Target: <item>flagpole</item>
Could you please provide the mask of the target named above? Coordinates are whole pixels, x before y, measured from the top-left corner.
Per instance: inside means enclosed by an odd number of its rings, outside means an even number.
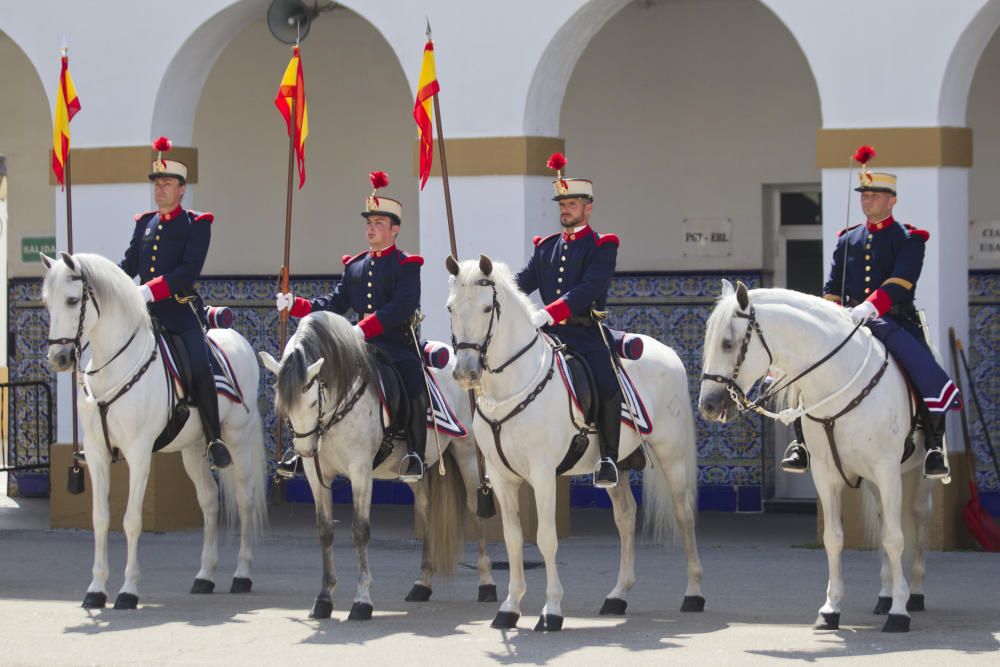
[[[290,241],[291,237],[295,141],[295,133],[291,124],[289,130],[289,142],[286,199],[286,207],[283,264],[280,271],[280,294],[289,293]],[[280,360],[287,341],[287,330],[289,310],[285,309],[280,312],[280,342],[278,354]],[[282,423],[279,418],[276,422],[275,463],[280,462],[282,457]],[[293,95],[290,106],[290,118],[294,124],[295,114],[295,99]]]
[[[435,121],[438,138],[438,147],[450,243],[451,255],[457,260],[459,256],[457,251],[457,247],[446,155],[439,99],[439,93],[434,93],[433,102]],[[484,457],[477,442],[476,451],[477,468],[480,482],[477,501],[477,514],[483,518],[488,518],[496,513],[491,491],[486,478]],[[475,393],[471,388],[468,393],[473,419],[475,414]],[[427,40],[431,41],[431,28],[428,18],[426,32]]]
[[[67,250],[70,255],[74,255],[74,244],[72,206],[71,149],[68,145],[64,168],[64,186],[66,205],[67,235]],[[77,394],[78,390],[76,364],[71,377],[72,431],[73,461],[76,466],[80,456],[80,448],[78,432],[78,417]],[[61,56],[67,58],[68,64],[68,47],[64,44],[61,49]],[[76,360],[78,365],[81,360]]]

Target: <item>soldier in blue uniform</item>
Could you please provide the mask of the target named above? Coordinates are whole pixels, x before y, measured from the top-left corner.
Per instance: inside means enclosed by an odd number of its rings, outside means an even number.
[[[950,473],[943,445],[946,412],[961,405],[958,389],[936,361],[924,336],[914,303],[916,284],[920,275],[929,233],[895,220],[891,214],[896,201],[896,176],[886,173],[870,172],[863,168],[860,174],[861,205],[868,221],[841,232],[834,254],[829,277],[824,288],[824,297],[850,308],[854,322],[864,322],[903,368],[922,401],[921,412],[925,441],[924,475],[929,478],[944,478]],[[807,450],[797,441],[791,444],[781,464],[787,472],[804,472],[808,467]],[[797,436],[801,438],[801,425],[796,423]]]
[[[153,146],[160,151],[149,177],[153,184],[157,210],[136,215],[133,235],[120,266],[130,277],[140,277],[139,290],[148,305],[149,311],[167,331],[178,335],[183,341],[191,364],[192,380],[191,397],[198,408],[208,444],[207,452],[210,464],[217,468],[224,468],[231,463],[230,453],[222,441],[216,388],[201,320],[194,307],[198,299],[193,285],[200,276],[209,248],[214,214],[186,210],[180,205],[186,188],[187,168],[183,162],[163,159],[162,153],[170,150],[170,141],[161,137]]]
[[[364,219],[369,250],[353,256],[345,255],[343,277],[330,294],[309,300],[286,293],[277,295],[276,305],[279,311],[288,308],[293,317],[302,317],[316,310],[326,310],[341,314],[351,310],[360,318],[354,329],[359,338],[366,341],[384,354],[395,366],[401,375],[409,403],[409,419],[406,425],[408,452],[400,466],[400,478],[406,481],[417,481],[423,476],[427,430],[426,419],[428,403],[423,366],[412,336],[411,319],[419,307],[420,295],[420,272],[424,258],[404,252],[395,246],[402,219],[402,206],[397,200],[375,194],[378,189],[388,184],[388,177],[382,172],[372,172],[370,176],[374,189],[365,202]],[[291,456],[282,469],[294,470],[295,460]]]
[[[590,220],[594,198],[592,181],[581,179],[563,179],[560,171],[566,160],[557,153],[550,158],[549,167],[557,170],[554,201],[558,202],[563,232],[534,239],[535,249],[527,264],[515,277],[519,288],[528,295],[538,289],[545,307],[534,314],[532,324],[557,337],[576,353],[585,358],[593,373],[598,391],[598,426],[601,457],[594,474],[594,485],[600,487],[616,486],[618,482],[618,457],[620,432],[621,394],[611,357],[591,311],[604,311],[610,280],[614,276],[619,240],[615,234],[600,234],[591,228]]]

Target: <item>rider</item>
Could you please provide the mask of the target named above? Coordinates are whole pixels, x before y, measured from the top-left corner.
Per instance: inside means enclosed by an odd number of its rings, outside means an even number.
[[[920,274],[929,233],[895,220],[891,214],[897,200],[895,175],[868,171],[863,167],[859,176],[862,209],[867,218],[866,224],[854,226],[840,233],[829,276],[824,288],[824,298],[851,308],[851,315],[855,323],[864,322],[903,368],[922,400],[920,409],[925,437],[924,477],[934,479],[946,477],[949,473],[948,461],[943,449],[946,411],[961,405],[958,389],[935,359],[923,334],[914,303],[916,283]],[[786,472],[805,472],[808,468],[808,455],[804,445],[796,441],[791,444],[781,464]],[[801,422],[795,424],[797,436],[802,439]],[[846,273],[844,267],[845,251],[847,256]]]
[[[345,255],[342,260],[345,266],[343,277],[330,294],[310,300],[295,296],[290,292],[276,295],[276,306],[279,312],[288,308],[293,317],[303,317],[316,310],[326,310],[341,314],[353,309],[360,319],[353,329],[359,338],[368,342],[387,356],[400,373],[409,401],[409,419],[406,425],[408,452],[400,466],[400,478],[407,481],[418,481],[423,475],[427,432],[426,419],[428,404],[422,361],[414,344],[410,323],[420,301],[420,272],[424,258],[400,251],[395,244],[402,220],[402,207],[400,201],[376,194],[377,190],[389,184],[388,176],[382,171],[369,174],[374,189],[365,202],[365,209],[361,214],[364,219],[369,250],[353,256]],[[285,471],[294,471],[296,462],[294,452],[278,465]]]
[[[598,399],[598,426],[601,457],[594,473],[594,485],[600,487],[616,486],[619,480],[617,465],[620,433],[621,393],[609,352],[591,312],[604,310],[610,281],[615,271],[619,238],[613,234],[599,234],[590,227],[590,220],[594,198],[592,181],[583,179],[564,179],[560,173],[566,159],[558,152],[549,158],[548,167],[557,170],[557,178],[553,183],[563,231],[544,238],[534,237],[535,249],[527,264],[516,276],[518,287],[528,295],[538,289],[545,307],[532,315],[533,325],[555,335],[577,353],[584,357],[592,370],[597,385]]]
[[[162,136],[153,145],[158,154],[148,178],[152,181],[157,209],[136,215],[134,233],[120,266],[130,277],[139,276],[141,283],[138,288],[151,313],[166,330],[180,336],[190,359],[192,378],[191,397],[197,405],[208,444],[207,451],[210,465],[225,469],[231,462],[229,451],[222,441],[216,388],[206,340],[199,315],[195,311],[192,303],[197,297],[193,284],[199,279],[209,248],[214,214],[186,210],[180,205],[186,189],[187,166],[180,161],[163,159],[163,153],[171,149],[170,140]]]

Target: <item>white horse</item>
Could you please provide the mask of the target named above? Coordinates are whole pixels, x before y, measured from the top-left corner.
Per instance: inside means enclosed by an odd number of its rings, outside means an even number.
[[[537,543],[545,561],[547,581],[546,602],[535,630],[560,630],[563,621],[562,590],[556,566],[556,471],[584,420],[559,378],[553,379],[554,350],[530,323],[535,307],[516,286],[509,268],[482,255],[479,262],[447,260],[453,278],[448,303],[454,339],[459,342],[455,375],[464,386],[476,388],[480,395],[474,430],[485,455],[487,471],[500,506],[510,566],[509,592],[493,622],[493,628],[515,628],[521,612],[520,604],[526,588],[523,561],[523,537],[519,519],[518,488],[526,480],[534,490],[538,516]],[[645,404],[655,428],[649,438],[654,466],[644,473],[643,498],[645,525],[659,539],[680,525],[688,560],[687,585],[682,611],[701,611],[705,607],[700,586],[702,571],[695,538],[696,486],[697,482],[694,420],[690,407],[686,375],[681,361],[671,349],[652,338],[643,337],[645,353],[640,361],[622,361]],[[618,581],[605,600],[601,614],[625,614],[627,593],[634,583],[636,504],[625,474],[622,482],[608,490],[621,541]],[[593,472],[599,456],[596,436],[591,430],[585,454],[564,475],[576,475]],[[623,427],[620,448],[622,461],[641,445],[635,431]],[[484,416],[495,423],[503,421],[497,438]],[[490,363],[482,361],[488,352]]]
[[[332,480],[341,473],[351,481],[353,506],[352,538],[357,551],[360,574],[349,620],[369,620],[373,610],[370,588],[372,582],[367,551],[370,534],[370,514],[373,479],[396,480],[400,462],[406,451],[404,442],[396,439],[391,453],[373,469],[373,463],[383,441],[382,406],[377,388],[379,382],[370,349],[356,337],[351,324],[338,314],[318,311],[302,319],[286,346],[280,363],[264,350],[258,353],[265,367],[277,376],[275,402],[278,415],[290,420],[295,450],[303,457],[304,470],[316,502],[316,526],[323,554],[322,585],[309,617],[330,618],[336,580],[333,552]],[[421,571],[406,599],[419,603],[431,598],[431,579],[435,571],[451,575],[464,547],[462,503],[463,485],[466,506],[479,526],[479,602],[497,600],[483,528],[475,514],[478,476],[474,441],[470,435],[464,438],[441,435],[440,444],[447,473],[442,479],[436,466],[439,461],[434,432],[428,434],[425,476],[412,486],[417,517],[424,530]],[[445,371],[433,371],[436,381],[462,424],[471,423],[469,400]]]
[[[855,329],[847,310],[827,300],[783,289],[754,289],[723,281],[723,292],[708,322],[704,350],[704,370],[699,406],[704,418],[724,422],[747,410],[760,408],[759,401],[752,403],[746,397],[753,385],[770,372],[778,378],[775,387],[789,407],[776,414],[760,410],[787,423],[801,416],[814,480],[822,505],[829,576],[826,603],[819,609],[818,629],[838,629],[844,588],[841,566],[842,547],[841,495],[844,488],[862,478],[875,498],[865,497],[865,529],[878,531],[877,514],[881,509],[882,582],[875,613],[889,613],[883,631],[908,632],[910,621],[908,610],[922,610],[931,482],[921,477],[921,456],[912,456],[902,463],[906,440],[912,429],[911,406],[907,384],[897,365],[866,328]],[[903,521],[904,481],[911,498],[905,509],[913,521]],[[904,561],[912,560],[909,588],[904,573]],[[828,361],[812,367],[833,351]],[[915,439],[920,452],[922,435]]]
[[[94,254],[62,254],[61,261],[41,256],[47,270],[42,293],[50,319],[48,361],[57,372],[75,368],[81,348],[89,343],[92,358],[79,375],[84,385],[78,393],[78,408],[83,427],[83,450],[93,489],[93,523],[95,542],[93,577],[82,606],[101,609],[107,602],[110,467],[115,449],[126,459],[129,469],[129,494],[123,524],[127,540],[125,579],[115,603],[115,609],[135,609],[138,602],[139,566],[137,548],[142,526],[142,508],[155,441],[169,419],[169,378],[160,355],[146,307],[132,280],[111,261]],[[241,532],[239,557],[230,592],[250,592],[254,541],[266,523],[265,462],[262,423],[256,403],[260,372],[249,343],[234,330],[213,329],[208,334],[223,349],[247,398],[244,405],[221,399],[219,407],[223,436],[232,454],[233,464],[220,472],[226,520],[233,522],[238,514]],[[186,471],[194,484],[205,522],[201,563],[191,593],[212,593],[218,557],[219,493],[205,456],[205,441],[198,413],[193,408],[185,426],[163,452],[180,451]],[[106,435],[102,427],[101,404],[106,404]]]

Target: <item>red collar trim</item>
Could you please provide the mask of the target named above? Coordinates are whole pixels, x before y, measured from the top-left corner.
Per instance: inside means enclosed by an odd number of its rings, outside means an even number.
[[[891,215],[880,221],[876,222],[867,221],[866,225],[868,232],[878,232],[895,224],[895,221],[892,215]]]
[[[565,242],[572,242],[584,238],[593,234],[593,229],[588,224],[581,231],[571,232],[566,231],[562,232],[562,240]]]
[[[182,207],[178,205],[176,208],[169,213],[166,214],[160,213],[160,219],[164,221],[169,221],[179,216],[183,211]]]
[[[396,251],[396,246],[393,244],[381,250],[370,250],[369,255],[374,258],[377,258],[390,255]]]

